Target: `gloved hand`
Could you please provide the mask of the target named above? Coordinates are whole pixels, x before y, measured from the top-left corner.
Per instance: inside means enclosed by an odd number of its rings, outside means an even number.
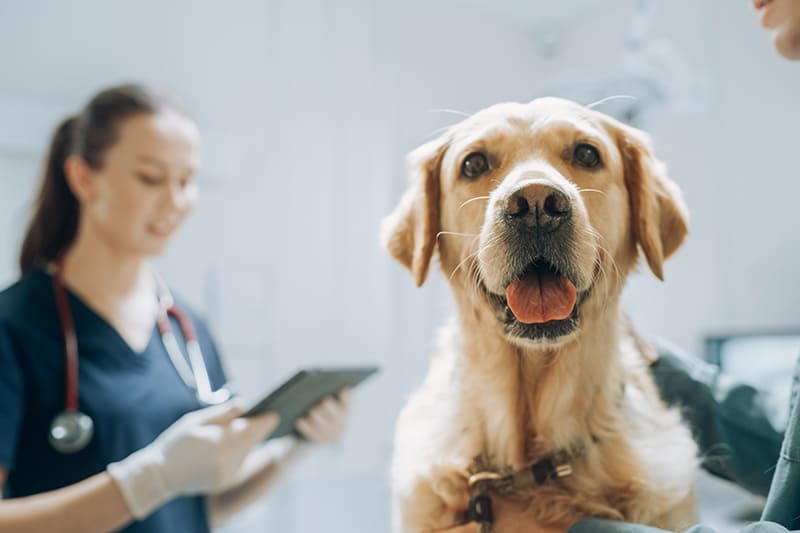
[[[331,397],[325,399],[312,408],[306,416],[296,422],[295,427],[306,440],[313,443],[329,443],[338,440],[345,428],[349,412],[351,395],[349,389],[343,389],[338,395],[338,399]]]
[[[279,418],[274,412],[251,418],[237,418],[242,412],[242,408],[233,401],[222,404],[186,414],[163,432],[151,444],[120,461],[109,465],[107,471],[117,483],[129,508],[136,519],[143,519],[159,506],[177,496],[221,492],[241,480],[240,470],[244,460],[255,445],[263,441],[277,426]]]

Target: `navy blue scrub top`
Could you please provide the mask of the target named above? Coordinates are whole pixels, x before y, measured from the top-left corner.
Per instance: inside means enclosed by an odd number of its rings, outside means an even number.
[[[145,350],[140,353],[134,352],[114,328],[71,292],[69,298],[77,337],[79,356],[79,408],[94,420],[94,436],[86,448],[74,454],[63,454],[54,450],[48,442],[49,427],[54,417],[65,409],[65,355],[61,328],[56,310],[51,275],[37,267],[0,294],[0,465],[8,471],[4,494],[9,499],[57,489],[78,482],[103,471],[109,463],[120,460],[147,445],[183,414],[201,407],[194,393],[183,382],[170,361],[156,326]],[[133,533],[178,532],[205,532],[210,530],[205,497],[185,497],[169,502],[142,521],[132,523],[125,531]],[[179,300],[179,304],[194,320],[212,386],[215,390],[226,382],[221,362],[206,325]],[[179,324],[171,317],[173,328],[186,358],[186,352]]]

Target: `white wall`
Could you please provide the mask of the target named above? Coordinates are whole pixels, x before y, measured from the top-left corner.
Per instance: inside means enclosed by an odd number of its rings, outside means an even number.
[[[799,328],[800,320],[796,302],[800,289],[796,272],[800,271],[800,252],[796,204],[800,191],[799,172],[793,156],[800,123],[800,64],[785,61],[772,51],[767,34],[758,27],[754,13],[746,1],[741,6],[723,2],[682,3],[661,6],[657,33],[673,41],[693,66],[698,76],[707,76],[710,85],[708,110],[684,120],[664,121],[654,133],[662,153],[685,192],[693,215],[692,236],[667,272],[668,282],[662,288],[628,294],[654,334],[660,331],[690,347],[696,347],[700,336],[711,331]]]
[[[551,3],[514,4],[518,17],[475,0],[385,2],[304,0],[205,2],[146,0],[131,4],[84,0],[68,3],[41,0],[0,3],[0,280],[13,281],[15,255],[49,128],[101,85],[137,78],[171,88],[188,101],[203,131],[205,159],[201,205],[160,265],[164,274],[178,290],[208,316],[238,387],[251,396],[303,364],[376,361],[384,372],[357,392],[352,427],[342,444],[312,456],[262,505],[241,518],[229,531],[272,530],[383,531],[388,523],[388,465],[393,419],[405,396],[422,377],[433,332],[450,310],[448,289],[437,275],[422,290],[377,245],[377,226],[405,187],[404,154],[458,117],[431,110],[445,108],[470,112],[500,100],[525,100],[541,94],[566,74],[616,69],[635,3],[576,2],[583,9],[563,20]],[[800,67],[776,59],[746,2],[680,0],[658,4],[654,34],[674,43],[692,74],[706,90],[706,99],[654,114],[649,125],[658,151],[683,189],[693,214],[692,238],[666,269],[666,285],[644,272],[633,279],[625,301],[635,320],[646,333],[662,335],[694,349],[706,331],[737,327],[798,326],[796,273],[800,266],[794,209],[800,182],[792,157],[800,116]]]

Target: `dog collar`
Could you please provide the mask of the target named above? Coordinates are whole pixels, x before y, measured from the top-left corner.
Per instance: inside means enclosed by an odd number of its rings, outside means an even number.
[[[495,471],[481,470],[471,475],[468,482],[472,495],[470,499],[467,518],[471,522],[478,522],[481,526],[481,533],[489,533],[494,519],[491,503],[490,491],[505,495],[543,485],[551,481],[573,475],[572,463],[584,453],[584,445],[574,447],[570,450],[564,449],[537,461],[529,464],[520,469],[503,474]]]

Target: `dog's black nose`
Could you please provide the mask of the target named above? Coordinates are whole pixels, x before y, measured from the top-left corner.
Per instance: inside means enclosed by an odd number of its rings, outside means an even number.
[[[568,195],[553,184],[537,182],[525,184],[509,195],[506,202],[505,215],[509,220],[523,223],[528,226],[535,227],[547,231],[552,231],[558,228],[561,224],[569,219],[572,212],[572,205]]]

